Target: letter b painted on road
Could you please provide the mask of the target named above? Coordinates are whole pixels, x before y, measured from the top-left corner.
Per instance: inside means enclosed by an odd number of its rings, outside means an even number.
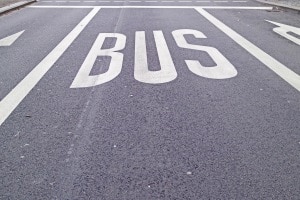
[[[108,82],[117,77],[120,73],[122,68],[123,60],[123,54],[117,51],[124,49],[126,42],[126,36],[122,34],[116,33],[100,33],[97,38],[92,47],[80,69],[75,78],[70,88],[90,87],[102,84]],[[111,56],[111,61],[108,68],[108,71],[102,74],[96,75],[89,75],[98,56]],[[116,42],[114,47],[107,49],[102,49],[103,44],[106,38],[116,38]]]

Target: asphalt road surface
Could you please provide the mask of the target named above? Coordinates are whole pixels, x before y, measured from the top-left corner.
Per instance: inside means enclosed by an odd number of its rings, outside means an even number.
[[[271,11],[272,7],[250,1],[142,0],[108,1],[50,1],[42,0],[23,9],[0,16],[0,200],[41,199],[157,200],[244,199],[300,199],[300,16],[294,11]]]

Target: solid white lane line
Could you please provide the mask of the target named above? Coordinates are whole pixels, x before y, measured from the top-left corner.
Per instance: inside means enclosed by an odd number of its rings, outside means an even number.
[[[233,40],[242,47],[264,64],[270,69],[300,92],[300,76],[275,59],[259,48],[242,36],[223,23],[203,9],[199,8],[196,8],[197,11],[209,21]]]
[[[235,6],[131,6],[133,5],[129,6],[54,6],[51,5],[47,6],[29,6],[27,7],[34,8],[70,8],[74,9],[75,8],[81,9],[86,8],[116,8],[114,9],[131,8],[136,9],[140,8],[149,9],[147,8],[156,9],[179,9],[177,8],[184,9],[194,9],[198,8],[207,9],[223,9],[242,10],[271,10],[274,8],[272,7],[259,7]],[[155,1],[150,1],[153,2]]]
[[[86,16],[84,18],[63,40],[41,61],[23,80],[16,85],[14,89],[9,92],[0,102],[0,127],[2,124],[22,101],[48,71],[78,36],[86,26],[93,18],[97,14],[101,7],[96,7]]]

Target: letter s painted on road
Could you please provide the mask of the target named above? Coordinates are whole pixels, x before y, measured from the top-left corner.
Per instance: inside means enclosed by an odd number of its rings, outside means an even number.
[[[212,47],[189,44],[184,37],[184,35],[186,35],[190,34],[197,38],[206,38],[206,36],[201,32],[196,30],[188,29],[179,29],[181,30],[176,30],[172,32],[172,34],[178,46],[182,48],[197,50],[207,52],[216,64],[216,66],[212,67],[206,67],[201,64],[198,60],[185,60],[186,63],[191,72],[192,72],[197,75],[202,77],[214,79],[226,79],[234,77],[238,74],[235,68],[217,49]]]

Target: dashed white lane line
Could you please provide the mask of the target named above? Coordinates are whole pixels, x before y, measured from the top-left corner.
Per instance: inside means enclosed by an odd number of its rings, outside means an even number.
[[[0,126],[10,115],[21,102],[42,78],[54,64],[62,55],[73,42],[89,23],[99,11],[101,7],[94,7],[92,11],[82,19],[79,23],[60,43],[40,62],[34,69],[5,96],[0,102]]]
[[[155,6],[131,5],[113,6],[115,5],[109,6],[86,6],[88,5],[83,6],[65,5],[36,5],[34,6],[27,6],[30,8],[37,8],[52,9],[50,8],[63,9],[67,8],[74,9],[78,9],[97,8],[121,8],[119,9],[125,8],[142,9],[140,8],[151,9],[153,8],[158,9],[192,9],[199,8],[203,9],[224,10],[271,10],[274,8],[270,6],[261,6],[257,7],[253,6],[159,6],[155,5]]]
[[[213,1],[207,0],[198,0],[194,1],[188,0],[176,0],[178,1],[170,0],[162,0],[161,3],[189,3],[193,2],[202,3],[207,3],[211,2],[220,3],[245,3],[249,1],[238,0],[234,1],[220,0]],[[117,0],[113,1],[107,0],[101,0],[97,1],[93,0],[87,0],[83,1],[71,0],[70,1],[62,0],[53,1],[49,0],[44,0],[39,2],[49,3],[53,2],[60,3],[82,3],[80,2],[89,3],[96,3],[94,2],[103,3],[107,3],[111,2],[112,3],[125,2],[125,0]],[[137,0],[132,0],[128,2],[137,3],[147,3],[154,2],[152,3],[159,2],[160,1],[154,0],[139,1]]]
[[[199,13],[229,37],[239,45],[247,51],[261,62],[280,77],[283,79],[300,92],[300,76],[296,73],[284,65],[268,54],[255,45],[239,34],[219,20],[209,13],[203,9],[201,8],[195,8]]]

